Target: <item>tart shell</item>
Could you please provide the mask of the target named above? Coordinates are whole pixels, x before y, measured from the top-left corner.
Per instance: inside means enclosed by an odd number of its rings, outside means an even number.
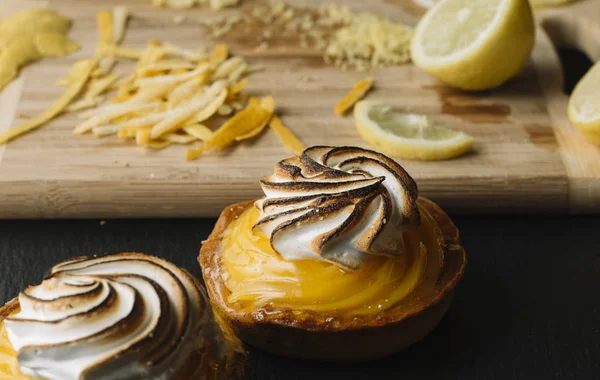
[[[376,314],[356,316],[331,316],[326,313],[306,310],[277,309],[266,307],[249,312],[239,310],[226,300],[230,293],[221,278],[221,243],[223,234],[229,224],[238,218],[244,211],[253,206],[252,200],[227,207],[222,213],[208,239],[203,243],[198,260],[213,307],[231,327],[242,341],[271,353],[297,358],[341,362],[374,360],[397,352],[422,339],[439,323],[449,306],[455,289],[464,272],[466,264],[466,254],[460,243],[458,230],[447,215],[434,203],[424,198],[419,198],[419,204],[437,220],[444,241],[441,246],[444,255],[439,276],[436,280],[434,293],[425,295],[411,294],[401,306],[395,306]]]
[[[6,303],[4,306],[0,307],[0,322],[1,322],[8,317],[15,311],[19,308],[19,303],[18,298],[14,298]]]

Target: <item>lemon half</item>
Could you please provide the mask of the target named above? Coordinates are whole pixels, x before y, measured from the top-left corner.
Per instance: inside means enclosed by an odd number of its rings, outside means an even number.
[[[591,141],[596,144],[600,144],[600,62],[594,65],[576,86],[570,98],[568,109],[568,113],[570,121]]]
[[[416,28],[411,47],[412,59],[418,67],[442,81],[454,87],[466,90],[485,90],[501,85],[522,70],[533,48],[535,37],[535,27],[531,7],[528,0],[443,0],[428,11]]]
[[[426,116],[404,113],[384,103],[372,101],[361,101],[355,105],[354,116],[358,132],[364,140],[376,146],[383,153],[391,156],[416,160],[441,160],[454,158],[467,152],[472,148],[473,138],[467,134],[444,127],[431,124]]]

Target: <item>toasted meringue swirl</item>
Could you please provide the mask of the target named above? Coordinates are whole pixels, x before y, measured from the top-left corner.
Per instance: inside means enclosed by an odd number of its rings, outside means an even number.
[[[26,375],[54,380],[99,379],[184,379],[177,375],[193,353],[202,351],[205,344],[220,345],[219,332],[206,297],[198,283],[189,273],[161,259],[141,254],[127,253],[94,258],[79,258],[56,265],[40,285],[29,287],[19,295],[20,312],[4,321],[11,344],[17,352],[21,372]],[[201,361],[206,359],[199,355]]]
[[[419,226],[420,216],[416,202],[417,196],[417,186],[403,168],[391,159],[379,153],[355,147],[332,147],[318,146],[306,149],[302,155],[281,161],[276,166],[273,175],[262,180],[261,185],[266,196],[254,204],[260,212],[260,218],[254,228],[269,238],[273,249],[286,260],[299,260],[312,259],[329,261],[345,269],[355,270],[361,267],[368,255],[398,256],[403,252],[403,232]]]

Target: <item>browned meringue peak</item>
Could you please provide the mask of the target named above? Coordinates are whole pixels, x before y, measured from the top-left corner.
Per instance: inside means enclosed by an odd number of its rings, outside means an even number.
[[[302,155],[281,161],[275,167],[274,174],[260,181],[266,197],[254,203],[262,215],[254,227],[270,239],[273,249],[287,260],[312,259],[330,261],[345,269],[359,269],[367,255],[400,255],[403,250],[402,233],[419,225],[420,217],[416,202],[418,194],[416,183],[401,166],[391,159],[377,152],[354,147],[336,147],[318,146],[306,149]]]
[[[55,266],[41,285],[28,288],[19,297],[21,312],[5,321],[9,338],[18,355],[19,364],[23,373],[35,377],[64,380],[109,378],[114,379],[169,379],[171,373],[181,367],[185,361],[207,341],[218,345],[223,341],[207,300],[197,281],[187,272],[161,259],[136,253],[127,253],[100,257],[75,259]]]

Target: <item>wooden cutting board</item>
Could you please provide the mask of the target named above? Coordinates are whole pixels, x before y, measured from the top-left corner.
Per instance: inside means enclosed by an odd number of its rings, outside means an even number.
[[[375,75],[377,88],[369,95],[369,99],[381,99],[409,111],[430,115],[436,121],[472,134],[475,138],[474,152],[462,158],[443,162],[398,161],[416,178],[422,195],[432,198],[454,213],[541,212],[596,212],[600,210],[600,151],[586,141],[570,124],[566,116],[567,97],[562,94],[562,77],[560,63],[549,36],[540,27],[534,53],[525,71],[505,86],[490,92],[471,94],[450,89],[410,64],[378,70]],[[219,155],[209,155],[191,163],[184,160],[185,147],[179,146],[159,151],[145,151],[115,137],[100,139],[70,134],[77,120],[76,115],[64,115],[43,128],[0,148],[0,218],[133,217],[214,217],[230,203],[262,196],[257,180],[270,174],[275,163],[289,154],[272,133],[266,133],[257,140]],[[3,0],[3,16],[26,7],[47,6],[75,19],[71,36],[82,45],[81,51],[67,58],[50,59],[30,65],[21,76],[0,94],[0,131],[24,120],[21,116],[37,114],[62,93],[55,83],[76,60],[93,55],[97,42],[95,15],[98,10],[125,3],[133,13],[124,46],[143,47],[148,39],[167,40],[190,48],[212,43],[196,20],[216,16],[208,9],[177,11],[152,8],[150,0],[110,1],[99,2],[70,0],[31,1]],[[273,94],[284,122],[307,144],[354,145],[369,147],[357,136],[352,117],[340,118],[334,115],[332,107],[364,74],[342,71],[324,64],[318,51],[291,46],[286,49],[275,48],[263,53],[256,52],[256,36],[241,32],[224,38],[234,52],[266,66],[266,71],[252,75],[250,92],[257,95]],[[600,58],[600,1],[583,0],[570,6],[537,14],[556,40],[581,45],[595,60]],[[424,11],[409,0],[347,0],[347,4],[356,10],[367,11],[414,25]],[[296,6],[319,5],[319,0],[293,1]],[[187,15],[184,25],[173,24],[173,15]]]

